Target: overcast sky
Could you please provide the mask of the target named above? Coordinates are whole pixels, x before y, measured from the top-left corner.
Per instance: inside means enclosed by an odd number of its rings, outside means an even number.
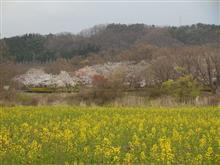
[[[220,3],[219,1],[191,2],[193,1],[187,2],[151,2],[122,2],[118,3],[114,2],[86,2],[81,3],[59,2],[27,2],[16,2],[8,0],[3,0],[2,11],[2,36],[7,37],[29,33],[39,33],[43,34],[65,32],[77,33],[83,29],[91,27],[97,24],[118,23],[127,23],[125,24],[139,23],[161,25],[188,25],[198,23],[198,22],[210,24],[219,24],[220,7]]]

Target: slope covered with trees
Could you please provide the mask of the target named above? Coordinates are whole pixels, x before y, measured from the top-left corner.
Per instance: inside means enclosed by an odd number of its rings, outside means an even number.
[[[129,91],[135,92],[138,96],[146,98],[162,98],[167,96],[172,97],[182,102],[196,100],[197,96],[213,96],[214,100],[209,102],[219,103],[220,93],[220,26],[216,25],[212,25],[198,24],[190,26],[172,27],[165,27],[149,26],[142,24],[125,25],[121,24],[111,24],[107,25],[99,25],[89,29],[84,30],[78,34],[65,33],[44,35],[36,34],[28,34],[21,36],[17,36],[0,40],[0,92],[1,98],[11,99],[18,96],[13,93],[19,89],[25,89],[19,84],[15,83],[14,78],[26,72],[31,68],[40,68],[47,74],[59,75],[61,71],[65,71],[73,77],[75,73],[79,73],[80,82],[89,82],[92,88],[86,89],[85,84],[81,83],[77,84],[77,90],[79,92],[74,100],[103,104],[109,101],[113,101],[117,98],[123,99],[125,93]],[[119,63],[120,67],[115,67]],[[10,88],[7,92],[8,86]],[[132,99],[132,102],[136,99]]]
[[[102,57],[105,56],[112,56],[132,47],[138,43],[147,43],[155,46],[164,47],[184,46],[189,45],[217,44],[220,43],[220,26],[214,25],[197,24],[192,26],[170,27],[163,27],[149,26],[142,24],[134,24],[130,25],[120,24],[110,24],[108,25],[104,25],[94,26],[93,28],[85,30],[76,35],[69,33],[51,34],[47,35],[33,34],[26,34],[22,36],[7,38],[0,40],[1,53],[0,58],[1,60],[6,59],[11,59],[20,63],[47,63],[55,60],[59,58],[70,59],[77,56],[86,57],[92,54],[95,54]]]

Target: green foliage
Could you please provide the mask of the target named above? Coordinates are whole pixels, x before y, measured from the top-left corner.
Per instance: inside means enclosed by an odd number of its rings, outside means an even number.
[[[49,87],[35,87],[29,88],[28,87],[27,92],[40,93],[48,93],[63,92],[78,92],[79,90],[79,86],[75,86],[77,87],[66,87],[60,88],[56,87],[58,88],[53,87],[55,88]]]
[[[186,75],[174,80],[169,80],[163,83],[162,86],[163,92],[168,95],[170,95],[176,98],[180,101],[186,101],[192,99],[193,99],[200,94],[200,88],[196,80],[195,81],[191,75]]]
[[[185,44],[203,44],[208,42],[209,43],[215,43],[219,42],[219,37],[220,33],[219,28],[220,26],[212,25],[208,25],[200,23],[189,26],[173,27],[172,26],[169,30],[170,33],[172,37],[180,41]]]
[[[18,62],[30,62],[34,61],[34,62],[38,61],[40,62],[47,61],[50,59],[54,58],[53,55],[53,54],[45,49],[44,44],[46,40],[46,37],[38,34],[29,34],[22,36],[18,37],[18,36],[6,39],[5,40],[6,45],[7,43],[8,48],[8,52],[9,56]]]
[[[55,60],[60,57],[67,59],[69,59],[76,55],[86,55],[86,54],[99,51],[99,47],[98,46],[91,43],[83,42],[82,44],[80,41],[68,40],[65,35],[55,36],[57,35],[50,35],[46,36],[38,34],[25,34],[27,35],[13,37],[11,38],[7,38],[3,40],[8,49],[7,50],[3,55],[8,57],[8,59],[13,59],[17,62],[37,62],[44,63],[49,62]],[[70,34],[68,34],[69,37],[74,37]],[[3,42],[0,42],[0,45],[3,45]],[[56,39],[59,38],[59,40]]]
[[[13,59],[17,62],[37,62],[44,63],[48,62],[61,58],[70,59],[76,56],[86,57],[88,55],[92,53],[101,53],[98,55],[102,56],[104,51],[111,55],[118,51],[125,50],[127,49],[136,43],[142,41],[149,41],[147,42],[158,46],[165,45],[178,44],[182,43],[190,45],[191,44],[196,44],[219,43],[219,33],[220,35],[219,26],[215,25],[198,24],[190,26],[172,27],[169,28],[165,27],[161,27],[149,26],[142,24],[134,24],[130,25],[120,24],[108,24],[105,28],[97,29],[91,29],[91,31],[97,31],[96,33],[92,33],[88,36],[74,35],[70,33],[64,33],[56,35],[51,34],[47,35],[33,34],[26,34],[22,36],[18,36],[4,39],[0,41],[0,50],[2,53],[0,56],[0,61],[2,61],[2,58]],[[137,57],[141,56],[141,54],[136,54]],[[160,39],[158,41],[158,35]]]
[[[54,89],[46,87],[32,87],[34,88],[30,88],[26,91],[30,92],[43,93],[50,93],[54,92]]]
[[[186,72],[185,68],[177,66],[177,67],[174,68],[177,73],[181,75],[187,74],[186,73]]]

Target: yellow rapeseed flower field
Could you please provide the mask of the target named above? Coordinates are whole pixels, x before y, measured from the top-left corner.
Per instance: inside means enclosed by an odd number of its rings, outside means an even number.
[[[1,126],[0,141],[0,157],[1,165],[26,164],[37,165],[35,164],[42,164],[73,165],[100,164],[166,164],[220,164],[220,107],[214,107],[199,108],[193,107],[171,108],[135,108],[101,107],[80,107],[58,106],[48,106],[44,107],[0,107]]]

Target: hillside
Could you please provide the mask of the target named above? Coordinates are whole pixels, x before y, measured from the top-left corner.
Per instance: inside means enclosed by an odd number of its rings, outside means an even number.
[[[173,27],[165,27],[149,26],[142,24],[122,25],[124,24],[110,24],[97,26],[82,31],[78,34],[65,33],[44,35],[36,34],[28,34],[21,36],[17,36],[0,40],[0,96],[3,103],[14,104],[29,104],[41,102],[46,100],[58,102],[63,100],[73,102],[77,104],[84,102],[87,104],[112,104],[116,100],[125,99],[125,104],[130,103],[136,105],[139,99],[144,100],[160,99],[171,97],[165,104],[173,99],[178,103],[190,103],[196,104],[205,97],[207,101],[200,101],[207,105],[216,105],[220,104],[220,26],[216,25],[212,25],[198,24],[189,26]],[[37,97],[21,96],[17,93],[26,91],[39,93]],[[40,92],[45,93],[60,93],[59,97],[52,95],[47,95],[48,99],[41,98]],[[68,93],[72,93],[67,98],[61,99],[62,94]],[[130,99],[126,97],[139,97]],[[118,102],[123,104],[123,100]]]
[[[99,25],[83,31],[78,34],[65,33],[44,35],[36,34],[26,34],[22,36],[17,36],[0,40],[1,50],[0,60],[10,59],[20,63],[47,63],[55,60],[59,58],[69,59],[79,56],[85,58],[91,55],[94,54],[102,58],[105,57],[111,58],[115,55],[130,48],[139,43],[145,43],[159,47],[167,47],[182,46],[195,45],[216,44],[220,43],[220,26],[216,25],[196,24],[196,25],[176,27],[164,27],[150,26],[142,24],[133,24],[129,25],[121,24],[109,24],[107,25]]]

